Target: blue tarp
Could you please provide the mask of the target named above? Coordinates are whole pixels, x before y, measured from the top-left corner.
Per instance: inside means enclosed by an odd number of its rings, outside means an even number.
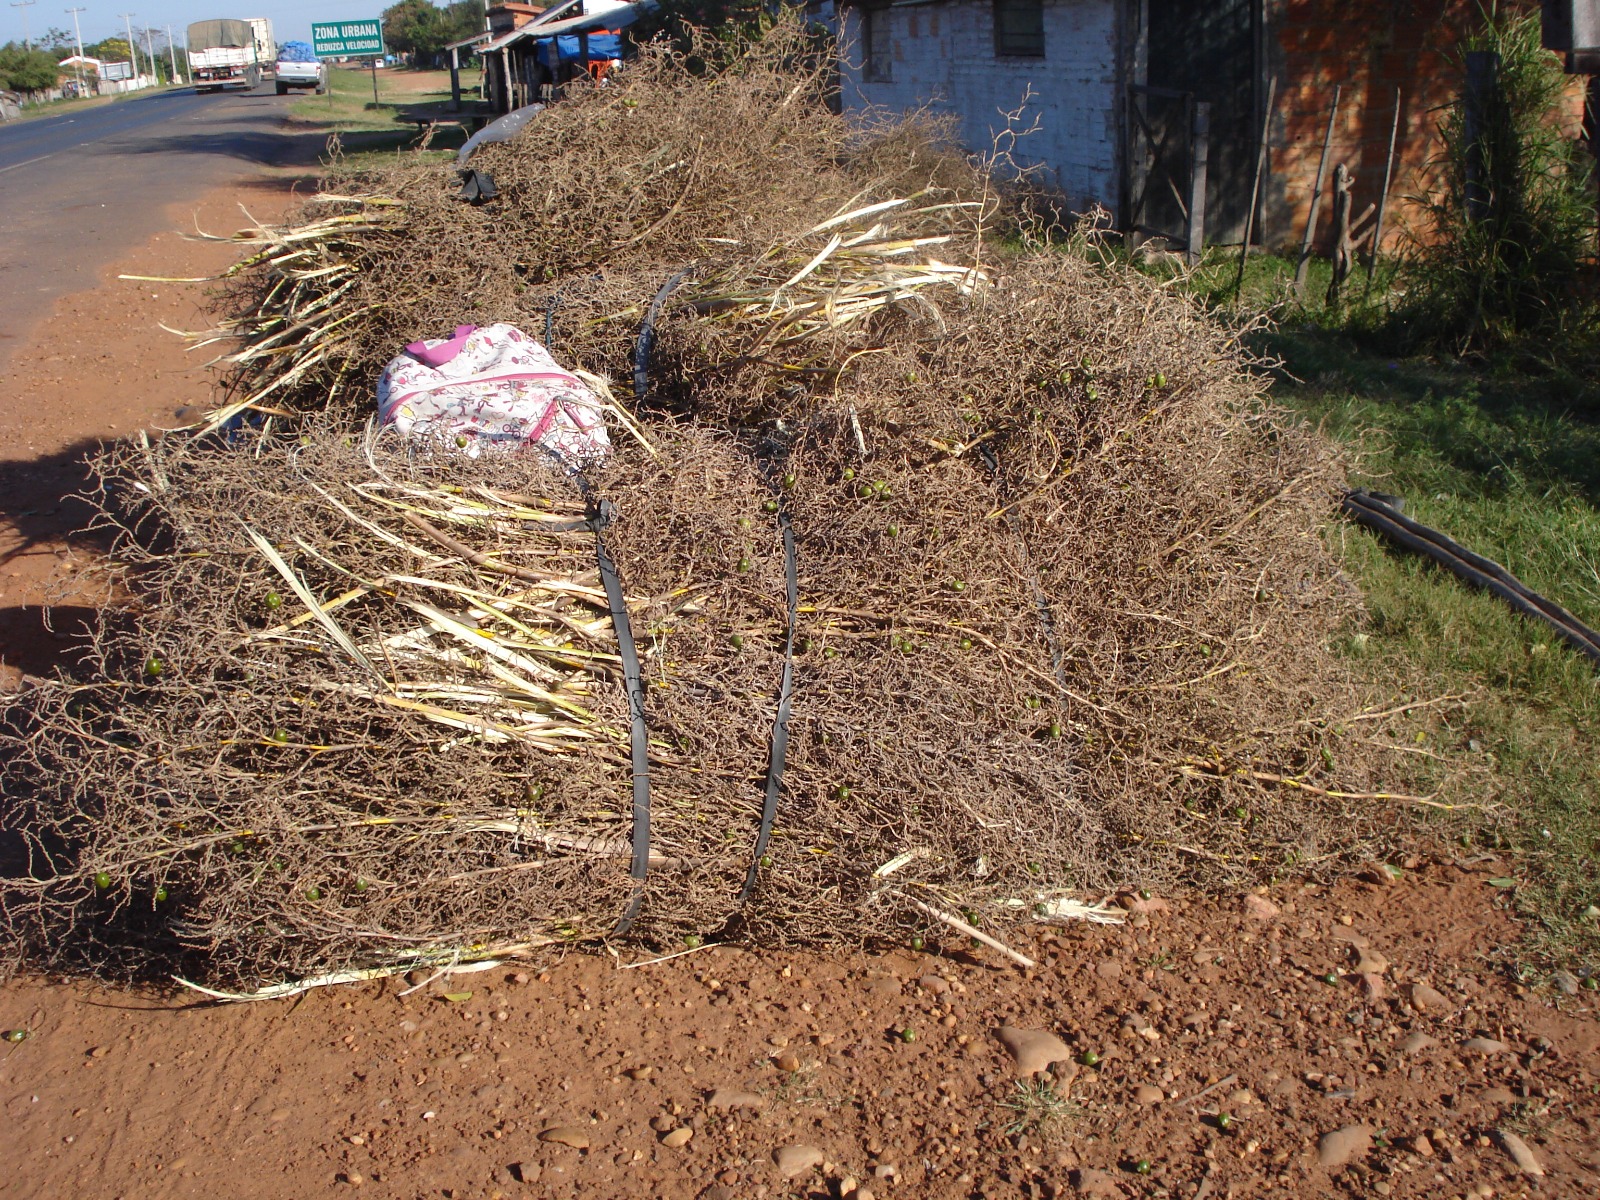
[[[539,52],[541,60],[548,66],[553,67],[562,63],[579,62],[581,57],[579,36],[574,34],[539,40]],[[623,56],[621,35],[610,33],[595,33],[588,36],[590,61],[611,59],[620,60]]]
[[[289,41],[280,44],[277,57],[277,61],[300,63],[316,63],[318,59],[311,44],[301,41]]]

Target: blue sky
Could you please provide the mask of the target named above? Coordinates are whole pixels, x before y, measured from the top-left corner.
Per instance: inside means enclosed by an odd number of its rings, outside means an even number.
[[[135,29],[172,27],[173,35],[181,47],[184,29],[191,22],[205,19],[266,17],[272,20],[277,41],[310,40],[311,22],[377,18],[392,0],[251,0],[125,0],[95,4],[84,0],[41,0],[26,9],[15,8],[6,0],[0,6],[0,43],[23,40],[24,11],[29,32],[35,39],[49,26],[72,30],[72,16],[64,10],[81,4],[86,10],[78,15],[85,44],[124,32],[123,12],[132,12]]]

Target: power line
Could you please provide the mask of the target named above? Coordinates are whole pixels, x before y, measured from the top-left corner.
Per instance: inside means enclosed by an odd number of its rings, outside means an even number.
[[[128,37],[127,37],[133,74],[135,81],[139,75],[139,62],[131,26],[132,13],[118,14],[124,18]]]
[[[21,9],[21,16],[23,25],[25,48],[31,52],[31,40],[29,36],[26,9],[36,4],[39,0],[12,0],[11,6]]]
[[[62,10],[73,16],[75,38],[77,49],[77,60],[75,67],[79,96],[83,94],[82,64],[84,56],[79,19],[79,14],[87,10],[83,7],[78,7]]]

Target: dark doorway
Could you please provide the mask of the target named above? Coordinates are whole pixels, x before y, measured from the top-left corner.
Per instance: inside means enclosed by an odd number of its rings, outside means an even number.
[[[1265,87],[1262,68],[1263,0],[1148,0],[1147,86],[1192,95],[1194,101],[1211,103],[1206,221],[1206,241],[1236,244],[1243,236],[1254,169],[1259,148],[1261,112]]]

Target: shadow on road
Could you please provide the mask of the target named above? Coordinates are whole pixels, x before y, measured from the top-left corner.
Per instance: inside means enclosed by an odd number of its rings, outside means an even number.
[[[299,133],[260,130],[241,132],[220,136],[213,132],[169,133],[157,136],[131,138],[118,147],[121,152],[142,155],[200,155],[223,156],[274,168],[316,166],[326,147],[327,135],[320,132]]]

